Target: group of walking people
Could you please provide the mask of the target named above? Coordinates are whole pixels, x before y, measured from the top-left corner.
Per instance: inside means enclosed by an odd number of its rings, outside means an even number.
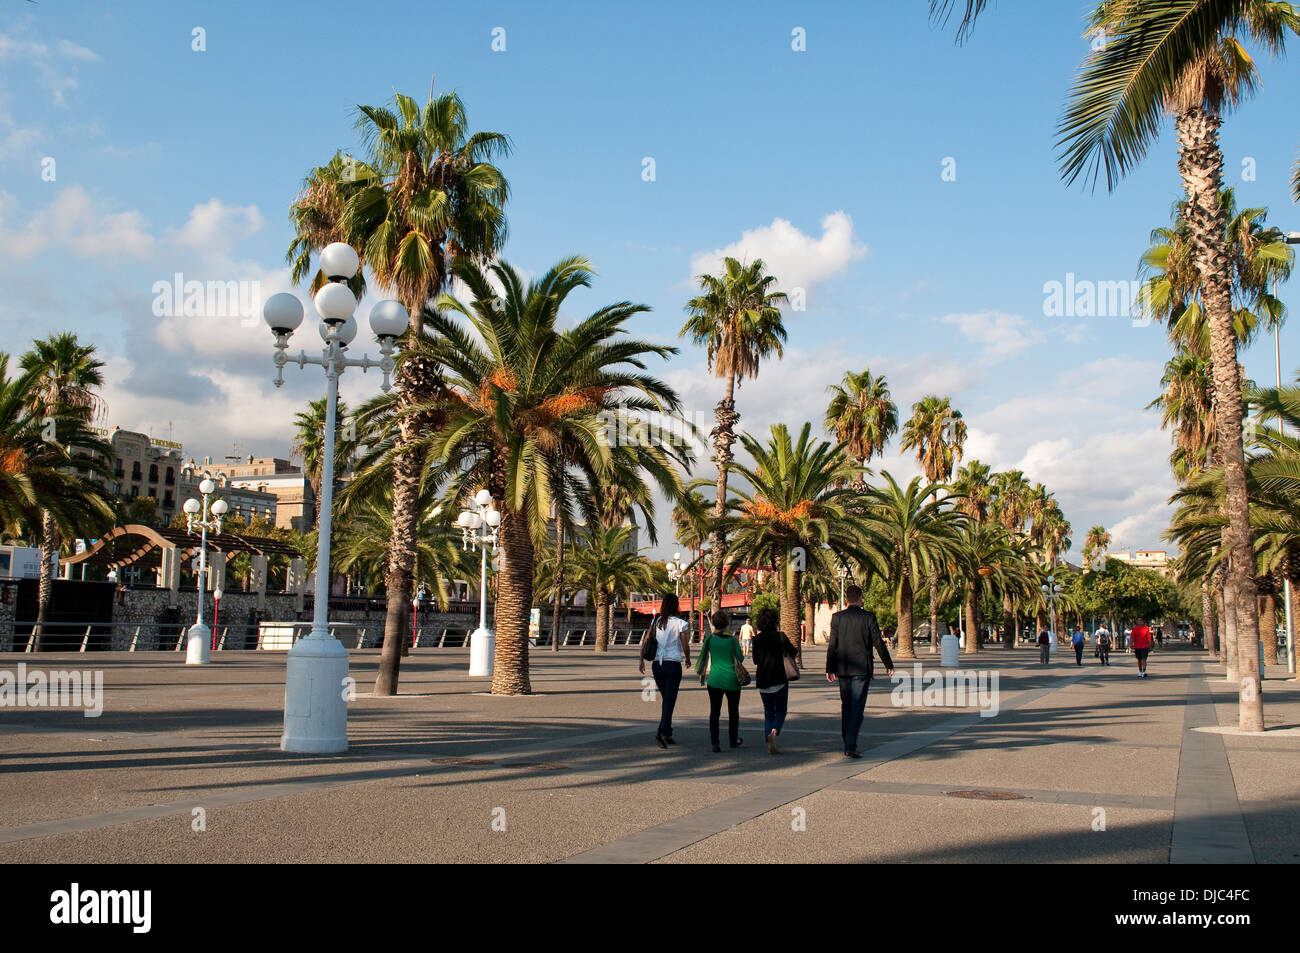
[[[791,681],[799,679],[798,649],[780,628],[778,611],[769,608],[757,611],[752,626],[747,622],[742,630],[744,643],[730,633],[730,615],[718,609],[709,616],[711,632],[702,642],[694,670],[709,696],[709,730],[713,753],[721,752],[721,711],[724,700],[727,706],[729,747],[735,748],[744,744],[738,730],[741,689],[753,681],[762,702],[764,714],[764,738],[770,754],[779,754],[777,742],[787,716]],[[826,681],[839,684],[844,756],[858,758],[857,740],[864,717],[867,691],[874,670],[872,649],[878,653],[888,675],[893,673],[893,664],[873,613],[862,608],[862,588],[853,585],[845,591],[847,608],[832,615],[830,640],[827,648]],[[691,665],[690,625],[680,617],[677,596],[664,595],[659,612],[651,624],[641,650],[640,671],[644,674],[647,660],[663,703],[655,740],[662,749],[674,744],[673,717],[685,668]],[[752,675],[744,664],[748,654],[755,668]]]
[[[1138,677],[1147,678],[1147,660],[1151,649],[1153,638],[1152,629],[1140,618],[1129,632],[1129,643],[1138,665]],[[1111,634],[1103,624],[1093,635],[1096,644],[1094,654],[1102,666],[1110,666],[1109,657],[1115,642]],[[1040,662],[1047,665],[1050,660],[1050,648],[1055,639],[1055,634],[1045,627],[1038,634],[1037,641],[1040,651]],[[1080,627],[1069,636],[1076,660],[1076,666],[1082,666],[1084,651],[1088,637]]]

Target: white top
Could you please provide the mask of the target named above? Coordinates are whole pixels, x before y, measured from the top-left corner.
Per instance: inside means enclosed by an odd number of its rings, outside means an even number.
[[[675,616],[667,619],[661,630],[656,619],[650,633],[657,639],[655,662],[671,661],[684,662],[681,640],[681,634],[687,630],[689,624],[684,620]]]

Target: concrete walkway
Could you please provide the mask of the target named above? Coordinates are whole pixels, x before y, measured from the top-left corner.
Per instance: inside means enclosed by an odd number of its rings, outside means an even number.
[[[367,697],[377,662],[375,650],[352,653],[360,695],[350,706],[350,751],[338,757],[309,757],[279,752],[284,655],[224,652],[208,668],[186,667],[171,653],[3,656],[0,669],[102,669],[106,694],[102,717],[87,719],[76,709],[0,708],[0,788],[6,807],[0,831],[2,862],[715,862],[1296,862],[1300,849],[1300,732],[1244,736],[1197,729],[1236,723],[1235,697],[1213,661],[1187,648],[1155,653],[1149,679],[1138,679],[1132,658],[1117,654],[1110,669],[1061,659],[1042,667],[1031,650],[987,649],[962,664],[999,676],[999,713],[984,719],[975,707],[895,707],[887,679],[874,681],[857,762],[841,756],[837,689],[819,676],[821,650],[809,649],[810,674],[795,684],[780,756],[769,756],[762,742],[761,703],[751,688],[741,698],[743,747],[714,755],[707,741],[707,696],[692,679],[684,683],[676,720],[677,745],[662,751],[652,741],[659,703],[637,672],[634,650],[621,647],[603,658],[580,649],[534,653],[532,697],[497,698],[463,674],[468,658],[453,650],[418,650],[403,665],[401,696]],[[1269,728],[1300,727],[1300,686],[1276,669],[1265,680],[1265,713]],[[922,652],[926,672],[938,663]]]

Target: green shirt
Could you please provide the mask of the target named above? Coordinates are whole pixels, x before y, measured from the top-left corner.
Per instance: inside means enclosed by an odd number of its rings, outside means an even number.
[[[725,633],[714,633],[704,642],[696,668],[697,673],[702,673],[707,662],[708,668],[707,686],[727,691],[736,691],[740,689],[735,670],[735,662],[743,658],[740,647],[736,639]]]

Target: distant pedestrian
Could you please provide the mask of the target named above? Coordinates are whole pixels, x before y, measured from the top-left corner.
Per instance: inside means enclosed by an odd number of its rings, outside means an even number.
[[[743,656],[752,657],[752,646],[755,630],[748,619],[742,625],[740,632],[740,639]]]
[[[1086,639],[1084,632],[1080,628],[1076,628],[1071,637],[1072,646],[1076,656],[1076,666],[1082,666],[1082,657]]]
[[[1133,652],[1138,664],[1139,677],[1147,678],[1147,659],[1152,645],[1152,631],[1140,618],[1131,631],[1131,641]]]
[[[756,618],[757,632],[753,639],[753,658],[755,669],[755,683],[764,707],[764,734],[770,754],[777,754],[776,742],[787,715],[789,694],[790,666],[797,673],[797,650],[784,633],[779,631],[779,615],[775,609],[767,608],[759,611]]]
[[[684,666],[690,666],[689,624],[679,616],[679,600],[675,594],[667,594],[662,599],[660,612],[652,621],[646,638],[656,640],[652,660],[652,674],[662,700],[660,720],[655,739],[661,748],[674,744],[672,718],[680,687]],[[644,652],[639,665],[640,672],[644,675],[646,658]]]
[[[1047,629],[1043,628],[1039,633],[1036,640],[1040,650],[1040,660],[1042,664],[1048,664],[1050,648],[1049,645],[1051,635]]]
[[[832,615],[826,659],[826,679],[833,684],[839,679],[841,706],[842,737],[845,757],[859,758],[858,737],[864,716],[868,687],[874,670],[872,649],[878,653],[888,675],[893,676],[892,660],[882,637],[875,615],[862,607],[863,593],[862,588],[854,584],[845,590],[846,608]]]
[[[714,753],[720,752],[720,715],[724,696],[728,706],[728,720],[730,747],[735,748],[743,743],[738,733],[738,711],[741,684],[736,669],[743,664],[743,658],[738,641],[728,633],[730,618],[726,612],[717,609],[709,616],[713,632],[703,643],[696,668],[702,684],[707,684],[710,703],[710,736]]]
[[[1095,634],[1097,645],[1096,652],[1101,664],[1104,666],[1109,666],[1109,656],[1112,645],[1112,639],[1108,630],[1103,626],[1097,630]]]

